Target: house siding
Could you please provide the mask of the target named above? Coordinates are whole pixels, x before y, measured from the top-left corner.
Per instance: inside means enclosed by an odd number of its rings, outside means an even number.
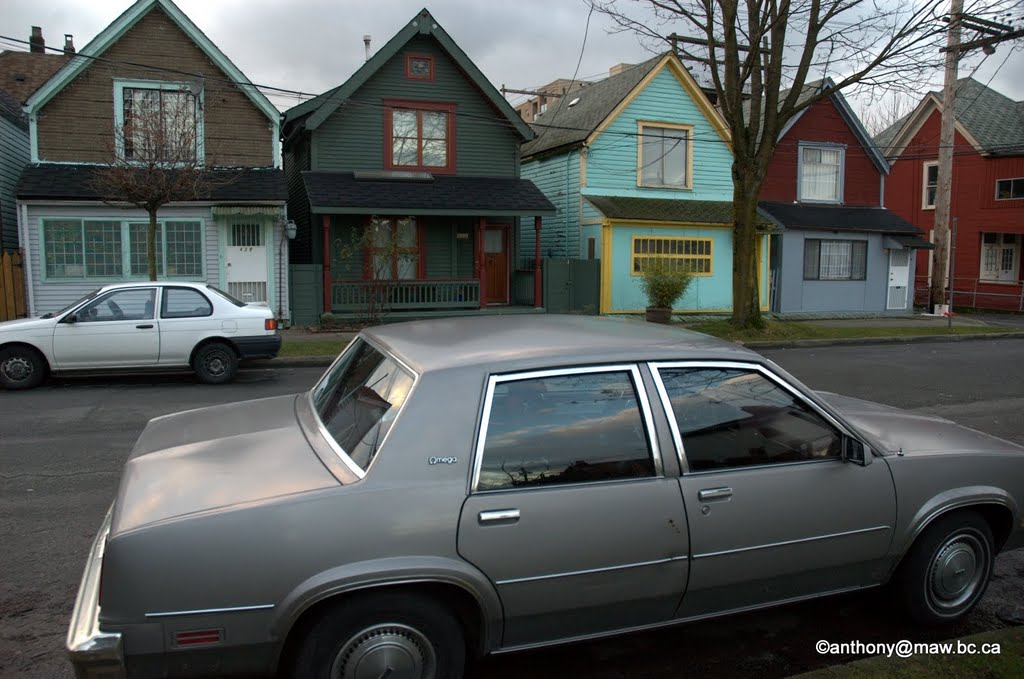
[[[844,148],[843,192],[842,203],[849,206],[879,207],[881,198],[881,173],[831,99],[820,101],[808,108],[780,141],[772,157],[759,199],[767,201],[796,202],[798,198],[799,162],[799,143],[804,142],[836,144]]]
[[[519,176],[519,138],[516,132],[502,123],[502,114],[491,105],[431,37],[420,35],[410,40],[404,48],[382,67],[312,133],[314,171],[379,171],[384,169],[384,99],[390,99],[455,103],[455,172],[461,176]],[[405,57],[407,53],[431,55],[434,60],[435,78],[432,82],[405,79]]]
[[[210,165],[260,167],[273,166],[273,145],[277,143],[270,121],[239,88],[229,83],[230,77],[216,66],[202,51],[157,5],[102,54],[103,61],[92,63],[38,112],[38,155],[40,161],[71,162],[108,162],[111,158],[114,146],[114,78],[138,80],[183,80],[187,77],[128,65],[124,62],[148,64],[170,64],[182,72],[207,74],[204,83],[204,127],[206,163]]]
[[[555,206],[557,213],[553,216],[542,217],[541,246],[542,257],[574,258],[586,255],[581,251],[580,156],[579,151],[574,150],[564,154],[527,162],[522,165],[522,177],[531,180]],[[520,220],[519,241],[522,245],[519,255],[520,261],[533,259],[535,255],[534,218],[524,218]]]
[[[993,308],[1020,309],[1022,290],[1020,279],[1024,278],[1024,247],[1020,248],[1021,259],[1018,263],[1018,283],[980,283],[982,233],[1007,233],[1024,234],[1024,199],[995,200],[997,179],[1024,178],[1024,156],[1004,156],[986,157],[978,154],[970,142],[957,131],[954,140],[954,159],[951,202],[951,215],[957,218],[957,235],[954,267],[956,276],[957,304]],[[934,111],[907,144],[907,158],[896,157],[886,184],[886,206],[928,234],[934,229],[934,209],[923,208],[922,196],[925,163],[937,161],[937,147],[939,143],[940,112]],[[931,254],[918,256],[915,276],[917,289],[924,291],[927,287]]]
[[[310,207],[301,172],[310,170],[310,144],[308,135],[303,134],[301,138],[289,144],[284,153],[284,170],[288,191],[288,217],[295,221],[297,228],[296,237],[290,249],[290,264],[313,264],[312,251],[312,233]]]
[[[586,149],[586,183],[583,193],[587,194],[725,201],[732,200],[733,185],[731,176],[732,156],[730,147],[715,130],[690,96],[668,68],[663,68],[646,87]],[[668,189],[637,186],[638,152],[638,121],[692,125],[692,189]]]
[[[19,245],[17,210],[15,197],[16,187],[22,171],[30,157],[28,131],[15,124],[4,116],[0,116],[0,251],[17,249]]]

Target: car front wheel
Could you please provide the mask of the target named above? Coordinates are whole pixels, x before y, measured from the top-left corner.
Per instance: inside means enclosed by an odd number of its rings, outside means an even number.
[[[987,588],[993,568],[994,550],[992,532],[984,518],[975,512],[963,511],[941,517],[925,530],[908,553],[896,581],[908,613],[919,623],[928,624],[950,623],[960,620],[969,613],[981,598]]]
[[[331,679],[456,679],[462,677],[465,660],[465,645],[463,632],[459,624],[449,611],[430,598],[413,594],[381,593],[353,600],[330,610],[315,622],[299,647],[292,676]]]
[[[193,370],[201,382],[208,384],[223,384],[232,380],[238,368],[238,358],[233,349],[225,343],[213,342],[200,347],[195,353],[192,362]]]
[[[17,346],[0,350],[0,385],[7,389],[27,389],[36,387],[43,382],[46,372],[46,362],[39,352],[27,347]]]

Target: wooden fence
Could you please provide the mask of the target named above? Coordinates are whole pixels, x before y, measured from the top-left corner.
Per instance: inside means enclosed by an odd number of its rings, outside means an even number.
[[[0,321],[5,321],[26,316],[25,291],[25,284],[22,266],[22,255],[17,252],[3,252],[0,256]]]

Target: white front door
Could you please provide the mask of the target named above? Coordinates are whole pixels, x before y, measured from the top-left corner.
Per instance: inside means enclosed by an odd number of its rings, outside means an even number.
[[[234,220],[227,224],[226,271],[227,292],[241,301],[248,303],[268,301],[268,274],[267,253],[268,229],[263,220],[255,219],[250,221]]]
[[[985,233],[982,238],[982,266],[981,279],[987,281],[1010,282],[1016,282],[1018,275],[1018,266],[1020,259],[1020,234],[1007,234]]]
[[[117,367],[140,367],[157,364],[160,351],[159,323],[155,317],[156,288],[129,288],[114,291],[100,296],[75,312],[73,322],[68,316],[55,326],[53,338],[53,354],[60,370]]]
[[[906,309],[908,305],[908,297],[910,270],[910,249],[891,249],[889,257],[889,273],[887,303],[887,309]]]

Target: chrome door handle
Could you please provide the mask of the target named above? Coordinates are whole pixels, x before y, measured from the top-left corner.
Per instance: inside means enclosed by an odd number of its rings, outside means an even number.
[[[478,516],[478,521],[480,524],[489,523],[504,522],[513,523],[518,521],[520,517],[520,513],[518,509],[503,509],[503,510],[481,511]]]
[[[728,498],[732,496],[733,492],[732,488],[728,487],[717,488],[700,490],[698,496],[700,501],[705,501]]]

